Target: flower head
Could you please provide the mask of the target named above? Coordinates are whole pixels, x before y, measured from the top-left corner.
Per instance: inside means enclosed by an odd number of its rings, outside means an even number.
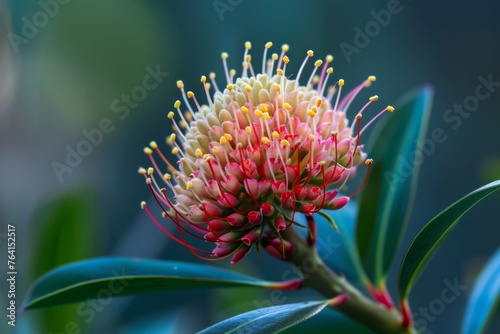
[[[341,98],[344,80],[339,79],[334,86],[326,87],[333,70],[329,65],[334,58],[328,55],[324,61],[316,60],[313,70],[305,84],[301,85],[299,81],[308,59],[313,57],[313,51],[308,51],[295,79],[288,78],[285,71],[290,60],[286,54],[289,46],[283,45],[281,55],[275,53],[267,60],[267,52],[272,46],[272,42],[265,45],[261,73],[255,73],[249,52],[251,44],[246,42],[241,77],[237,78],[235,70],[227,70],[227,53],[222,53],[227,85],[220,90],[213,74],[201,77],[208,104],[200,105],[193,92],[185,90],[181,80],[177,84],[182,93],[184,105],[179,101],[174,102],[174,111],[167,113],[175,131],[166,138],[178,160],[177,165],[170,163],[153,141],[145,150],[153,167],[139,170],[144,176],[156,200],[162,208],[164,217],[177,225],[178,236],[173,235],[156,220],[143,201],[142,206],[161,229],[175,240],[184,245],[197,256],[216,259],[231,257],[234,264],[244,257],[254,244],[262,246],[275,255],[284,255],[294,247],[281,238],[280,232],[293,224],[296,212],[311,215],[322,209],[339,209],[345,205],[351,196],[338,196],[339,192],[361,164],[370,165],[372,159],[367,159],[360,141],[360,135],[371,122],[385,111],[394,111],[389,105],[361,129],[361,115],[366,107],[378,99],[374,95],[355,116],[350,125],[346,113],[352,101],[361,90],[376,80],[371,76]],[[188,244],[186,235],[199,237],[215,245],[211,251],[204,251]],[[166,185],[163,189],[154,178],[155,171]],[[166,165],[167,173],[163,174],[156,157]],[[166,188],[173,193],[173,199],[168,198]]]

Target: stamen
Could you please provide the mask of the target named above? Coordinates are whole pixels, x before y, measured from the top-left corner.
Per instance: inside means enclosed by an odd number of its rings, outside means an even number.
[[[209,72],[209,77],[215,90],[218,92],[220,92],[220,91],[215,80],[216,76],[217,75],[213,72],[211,72],[210,74]],[[226,70],[226,74],[227,76],[227,72]],[[227,65],[226,66],[227,68]]]
[[[273,43],[271,42],[267,42],[265,45],[262,61],[262,73],[265,73],[265,69],[267,53],[268,49],[270,49],[272,47]]]
[[[387,111],[393,113],[395,109],[391,106],[387,106],[386,108],[382,110],[374,117],[364,126],[360,132],[360,135],[377,119],[383,114]]]
[[[321,65],[322,65],[323,61],[321,60],[317,60],[314,64],[315,68],[314,68],[308,81],[306,87],[310,87],[316,72]]]
[[[327,70],[328,66],[333,60],[333,56],[331,55],[327,55],[325,62],[323,66],[319,80],[319,85],[317,90],[320,91],[324,91],[324,88],[323,88],[326,84],[326,80],[324,81],[325,74]],[[324,95],[321,92],[320,96]],[[333,72],[333,69],[330,71]]]
[[[361,191],[367,183],[370,171],[370,168],[373,162],[373,159],[369,159],[365,160],[365,165],[368,167],[367,170],[364,182],[363,183],[357,190],[347,197],[351,198],[353,197]]]
[[[221,55],[221,56],[223,63],[224,70],[226,78],[227,84],[230,84],[231,82],[229,73],[227,65],[227,61],[228,55],[226,52],[223,52]]]
[[[277,67],[277,68],[281,68],[281,65],[284,57],[287,51],[288,53],[289,49],[289,46],[287,44],[283,44],[282,47],[282,52],[281,52]]]
[[[309,58],[311,58],[315,55],[314,54],[313,50],[309,50],[307,51],[307,55],[306,57],[302,63],[302,64],[297,75],[296,80],[298,83],[300,78],[300,77],[305,66]]]

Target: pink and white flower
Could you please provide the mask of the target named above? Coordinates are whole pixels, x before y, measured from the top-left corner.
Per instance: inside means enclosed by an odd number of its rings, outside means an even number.
[[[200,105],[193,92],[185,90],[181,80],[177,84],[182,93],[185,113],[181,101],[174,102],[175,111],[168,112],[168,117],[173,123],[174,132],[166,138],[178,160],[177,164],[170,163],[154,141],[144,151],[151,159],[152,167],[140,169],[163,212],[163,217],[176,224],[178,235],[174,235],[162,226],[143,201],[142,206],[162,230],[197,256],[209,259],[220,259],[232,256],[232,265],[242,259],[254,245],[261,246],[276,256],[285,257],[294,247],[281,237],[280,232],[294,225],[294,215],[299,212],[310,216],[322,209],[341,209],[357,191],[349,196],[340,196],[339,192],[354,174],[358,166],[364,163],[369,167],[372,159],[367,159],[359,139],[366,127],[385,111],[395,110],[389,105],[361,129],[362,112],[379,97],[374,96],[355,114],[354,121],[350,124],[345,114],[358,93],[376,80],[372,75],[341,98],[345,80],[341,79],[328,88],[327,83],[334,70],[330,67],[332,56],[316,61],[312,72],[303,86],[299,82],[308,59],[313,57],[313,51],[309,50],[294,80],[285,75],[290,60],[286,54],[288,46],[284,44],[280,55],[275,53],[267,60],[267,51],[273,46],[270,42],[265,45],[261,73],[254,72],[250,54],[251,44],[246,42],[242,73],[237,79],[235,70],[227,70],[227,53],[222,53],[227,85],[219,90],[213,72],[208,78],[201,76],[208,104]],[[202,238],[215,246],[210,252],[190,245],[186,239],[187,235]],[[161,178],[166,185],[161,187],[155,178]],[[173,192],[173,197],[166,196],[168,191]],[[168,172],[159,166],[160,160]]]

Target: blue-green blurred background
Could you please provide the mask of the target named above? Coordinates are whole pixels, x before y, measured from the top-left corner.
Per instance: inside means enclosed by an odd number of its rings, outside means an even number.
[[[139,206],[140,201],[149,199],[149,192],[136,168],[149,163],[141,148],[154,139],[161,143],[171,131],[166,115],[180,95],[175,80],[183,79],[186,87],[201,96],[200,75],[215,71],[223,78],[220,52],[228,51],[230,67],[240,70],[244,41],[252,41],[254,64],[260,64],[263,44],[273,40],[276,53],[282,43],[290,44],[291,73],[295,73],[307,50],[312,48],[318,58],[334,54],[335,81],[343,77],[351,87],[373,73],[378,79],[368,95],[379,94],[381,107],[391,104],[410,89],[428,83],[435,88],[434,108],[429,129],[442,128],[448,137],[423,162],[415,206],[403,246],[434,215],[460,197],[487,182],[500,177],[500,86],[458,125],[444,120],[445,111],[474,94],[480,76],[500,82],[500,3],[492,1],[401,1],[390,20],[362,44],[356,39],[357,29],[373,26],[374,15],[395,1],[254,1],[246,0],[194,1],[148,1],[48,0],[34,1],[0,0],[0,216],[3,239],[7,223],[17,226],[18,271],[17,304],[21,301],[31,281],[54,266],[68,261],[94,256],[113,255],[196,261],[185,250],[172,244],[149,220]],[[208,292],[194,291],[158,294],[135,298],[115,298],[90,320],[75,312],[76,305],[18,316],[16,330],[6,325],[5,315],[0,325],[1,333],[67,333],[67,321],[75,321],[83,333],[138,333],[159,331],[192,332],[213,321],[256,306],[251,303],[260,293],[265,301],[266,293],[252,291]],[[470,287],[426,326],[433,333],[457,333],[474,276],[487,258],[500,244],[499,195],[487,199],[466,216],[444,244],[417,283],[410,300],[415,312],[440,298],[444,280],[457,281]],[[112,128],[85,158],[58,177],[54,171],[54,161],[64,165],[68,149],[75,149],[85,137],[82,132],[98,128],[103,119],[109,119]],[[117,112],[113,105],[115,100],[141,86],[149,68],[169,73],[141,101]],[[241,271],[279,280],[285,267],[268,258],[260,265],[252,253],[241,265]],[[500,331],[498,311],[490,332]],[[358,48],[347,56],[340,45]],[[231,306],[235,299],[240,299],[240,309]],[[0,302],[3,310],[6,296],[2,291]],[[393,267],[396,274],[401,253]],[[395,286],[394,276],[388,285]]]

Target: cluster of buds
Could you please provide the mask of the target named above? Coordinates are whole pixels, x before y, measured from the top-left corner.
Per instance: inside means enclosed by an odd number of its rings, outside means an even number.
[[[290,47],[283,45],[280,54],[275,53],[267,60],[267,51],[273,46],[270,42],[265,45],[261,73],[255,73],[251,61],[251,44],[247,41],[243,58],[242,75],[236,79],[236,70],[228,70],[226,53],[221,53],[227,84],[222,90],[218,88],[214,73],[201,77],[208,104],[200,105],[193,92],[185,91],[183,81],[177,81],[184,103],[176,101],[168,117],[173,124],[174,132],[167,137],[167,144],[171,146],[171,152],[178,160],[177,165],[170,163],[154,141],[144,151],[149,156],[152,167],[139,169],[167,220],[176,225],[176,234],[159,223],[143,201],[142,207],[159,227],[174,240],[184,245],[196,256],[207,259],[220,259],[231,257],[232,265],[242,259],[255,244],[258,251],[262,247],[274,255],[285,258],[294,247],[281,237],[281,231],[292,226],[297,212],[310,216],[323,209],[341,209],[359,189],[349,196],[340,196],[339,192],[361,164],[367,164],[367,176],[372,159],[367,159],[360,141],[361,133],[385,111],[393,112],[394,108],[388,106],[361,128],[362,111],[379,98],[373,95],[355,116],[355,121],[350,124],[345,114],[357,94],[375,80],[374,75],[368,78],[341,98],[344,80],[340,79],[334,85],[327,87],[328,80],[333,71],[330,65],[334,57],[328,55],[324,61],[318,59],[305,85],[300,85],[299,80],[309,58],[314,56],[313,50],[308,51],[295,79],[286,77],[286,68],[290,61],[286,53]],[[185,238],[189,236],[201,238],[213,245],[209,251],[194,247]],[[157,182],[158,177],[167,185],[162,187]],[[168,173],[163,173],[159,160]]]

